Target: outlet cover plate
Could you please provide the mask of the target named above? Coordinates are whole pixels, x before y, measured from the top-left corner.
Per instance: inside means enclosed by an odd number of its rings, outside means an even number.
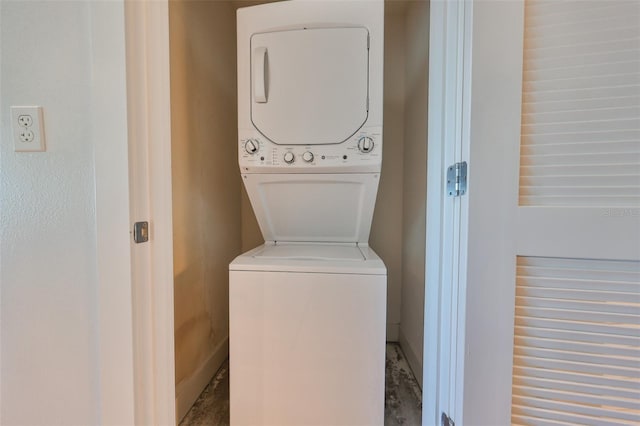
[[[41,152],[45,151],[45,139],[43,117],[43,111],[41,106],[11,106],[11,121],[14,143],[14,148],[15,152]]]

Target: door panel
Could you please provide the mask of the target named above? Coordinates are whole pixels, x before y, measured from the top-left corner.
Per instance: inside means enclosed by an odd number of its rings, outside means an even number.
[[[472,63],[468,149],[469,169],[468,191],[463,202],[463,219],[462,246],[467,252],[462,289],[466,294],[463,417],[464,424],[637,424],[640,420],[640,399],[638,369],[640,359],[640,101],[640,4],[636,1],[546,1],[527,0],[505,2],[473,1]]]
[[[581,2],[580,7],[568,8],[563,3],[526,0],[525,4],[519,194],[518,205],[515,316],[513,361],[512,424],[555,424],[561,422],[588,424],[624,424],[640,422],[640,156],[640,32],[637,24],[640,14],[640,4],[636,2]]]
[[[640,248],[640,239],[633,237],[640,235],[640,219],[637,208],[583,207],[569,208],[561,206],[557,207],[520,207],[517,212],[518,218],[517,238],[519,255],[607,259],[623,259],[630,260],[637,259]],[[583,200],[584,205],[588,202]]]

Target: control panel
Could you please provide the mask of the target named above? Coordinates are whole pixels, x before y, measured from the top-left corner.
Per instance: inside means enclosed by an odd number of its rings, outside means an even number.
[[[351,172],[379,172],[381,167],[382,151],[382,128],[363,128],[346,141],[338,144],[310,145],[279,145],[272,142],[255,130],[240,131],[238,151],[240,168],[243,173],[285,173],[289,172],[302,173],[326,173],[338,171],[345,172],[346,167]]]

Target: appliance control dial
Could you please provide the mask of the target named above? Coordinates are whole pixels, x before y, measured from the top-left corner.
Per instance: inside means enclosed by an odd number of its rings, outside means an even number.
[[[302,157],[305,162],[309,162],[313,161],[314,157],[313,153],[309,152],[311,151],[307,151],[303,153]]]
[[[364,153],[368,153],[372,151],[374,147],[374,143],[372,138],[368,137],[364,136],[366,137],[361,137],[358,141],[358,147],[360,151]]]
[[[248,139],[245,143],[244,147],[247,153],[251,154],[252,155],[258,152],[258,147],[259,145],[257,141],[252,139]]]
[[[286,152],[284,155],[284,161],[289,164],[293,163],[295,158],[293,153],[291,152]]]

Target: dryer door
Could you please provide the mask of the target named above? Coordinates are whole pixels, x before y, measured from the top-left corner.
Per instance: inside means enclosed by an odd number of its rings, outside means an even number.
[[[254,34],[251,39],[251,118],[254,125],[264,136],[276,144],[298,145],[334,144],[343,142],[357,132],[368,119],[368,29],[361,27],[341,27],[337,28],[314,28],[271,32]]]

